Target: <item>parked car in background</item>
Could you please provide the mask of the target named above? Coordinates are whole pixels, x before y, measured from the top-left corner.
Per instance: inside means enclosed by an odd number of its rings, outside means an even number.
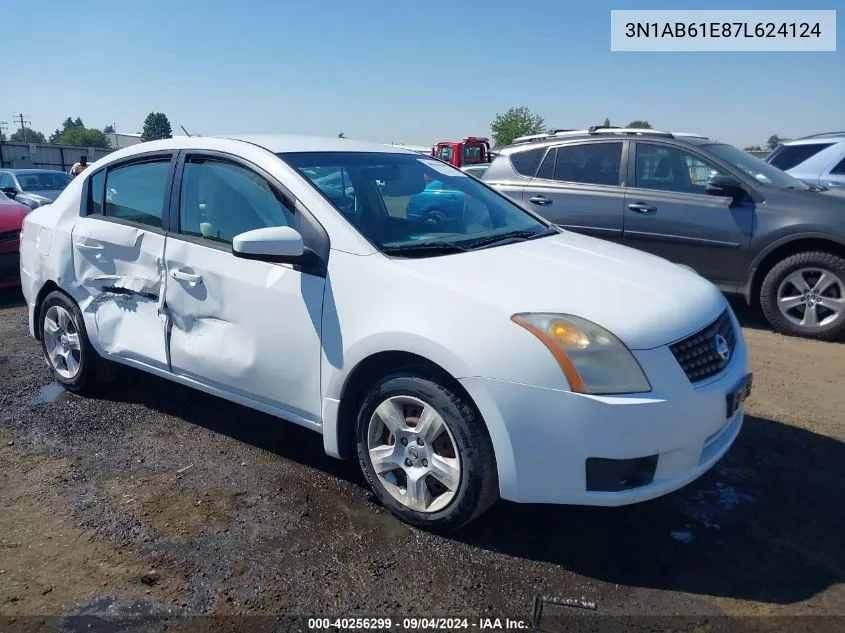
[[[765,158],[766,162],[809,184],[822,186],[828,188],[845,188],[845,132],[831,132],[819,134],[781,143]]]
[[[31,334],[39,340],[54,378],[71,390],[83,391],[104,378],[113,360],[295,422],[321,434],[327,454],[355,458],[378,500],[403,520],[429,529],[452,530],[474,519],[500,496],[513,501],[618,506],[661,496],[701,476],[726,453],[739,433],[751,381],[743,333],[723,294],[697,274],[648,254],[558,229],[463,172],[425,155],[345,139],[271,136],[231,138],[183,137],[151,142],[116,151],[76,178],[53,204],[31,212],[25,219],[21,249],[21,271]],[[434,180],[465,197],[467,214],[432,222],[413,217],[406,206],[426,189]]]
[[[60,171],[41,169],[2,169],[0,173],[0,190],[9,197],[32,209],[53,202],[71,180],[70,176]]]
[[[0,288],[20,285],[19,245],[23,219],[31,209],[11,199],[0,193]]]
[[[758,302],[771,325],[782,333],[828,339],[843,338],[845,327],[845,193],[809,185],[735,147],[695,135],[598,127],[535,138],[504,148],[482,177],[488,184],[567,229],[613,241],[647,251],[693,269],[729,294],[741,294],[750,302]]]

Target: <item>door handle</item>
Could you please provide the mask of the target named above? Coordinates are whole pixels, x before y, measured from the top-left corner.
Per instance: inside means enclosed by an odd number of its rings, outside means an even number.
[[[104,247],[101,245],[81,243],[77,242],[76,245],[79,249],[83,250],[98,251],[104,251]]]
[[[180,269],[172,269],[170,272],[171,277],[177,280],[187,282],[189,285],[193,286],[203,281],[201,275],[186,272]]]
[[[646,204],[641,202],[637,203],[632,203],[627,205],[627,208],[632,211],[642,214],[651,214],[656,212],[658,208]]]
[[[538,195],[530,198],[529,197],[529,201],[534,204],[541,205],[550,205],[553,201],[541,195]]]

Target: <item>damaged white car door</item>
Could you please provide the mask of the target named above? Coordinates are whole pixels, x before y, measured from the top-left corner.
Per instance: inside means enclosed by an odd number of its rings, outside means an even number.
[[[160,311],[164,296],[164,276],[163,263],[165,239],[164,222],[168,202],[173,152],[137,157],[130,161],[113,164],[91,176],[87,182],[84,213],[74,224],[72,236],[74,269],[77,282],[90,296],[80,303],[89,331],[105,352],[167,370],[164,315]]]
[[[169,348],[171,370],[178,374],[283,411],[288,419],[311,425],[320,423],[320,326],[325,276],[303,272],[293,265],[239,258],[231,253],[234,236],[255,229],[278,226],[298,227],[299,218],[294,203],[251,166],[234,158],[207,152],[188,152],[180,159],[174,183],[173,201],[178,200],[178,218],[174,219],[165,249],[166,283],[166,309],[170,319]]]

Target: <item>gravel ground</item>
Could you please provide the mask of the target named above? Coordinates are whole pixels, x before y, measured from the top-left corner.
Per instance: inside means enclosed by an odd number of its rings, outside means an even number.
[[[601,615],[682,615],[718,619],[720,615],[845,616],[845,382],[845,345],[786,338],[769,332],[754,313],[736,304],[750,347],[755,383],[743,432],[726,458],[699,481],[663,499],[624,508],[522,506],[502,502],[454,538],[437,537],[402,525],[375,503],[352,464],[325,457],[318,434],[142,373],[127,371],[122,381],[97,398],[85,399],[64,392],[52,383],[38,343],[28,337],[24,303],[18,291],[1,291],[0,302],[0,613],[8,624],[29,622],[28,616],[121,615],[351,615],[508,617],[528,619],[536,594],[587,600]],[[767,631],[784,619],[756,619]],[[80,627],[52,619],[57,627]]]

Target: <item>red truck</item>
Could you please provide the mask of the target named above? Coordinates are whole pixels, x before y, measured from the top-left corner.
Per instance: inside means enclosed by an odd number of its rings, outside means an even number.
[[[491,162],[490,146],[488,138],[468,136],[460,141],[451,142],[447,141],[437,143],[432,149],[433,156],[458,168],[468,165],[482,164]]]

